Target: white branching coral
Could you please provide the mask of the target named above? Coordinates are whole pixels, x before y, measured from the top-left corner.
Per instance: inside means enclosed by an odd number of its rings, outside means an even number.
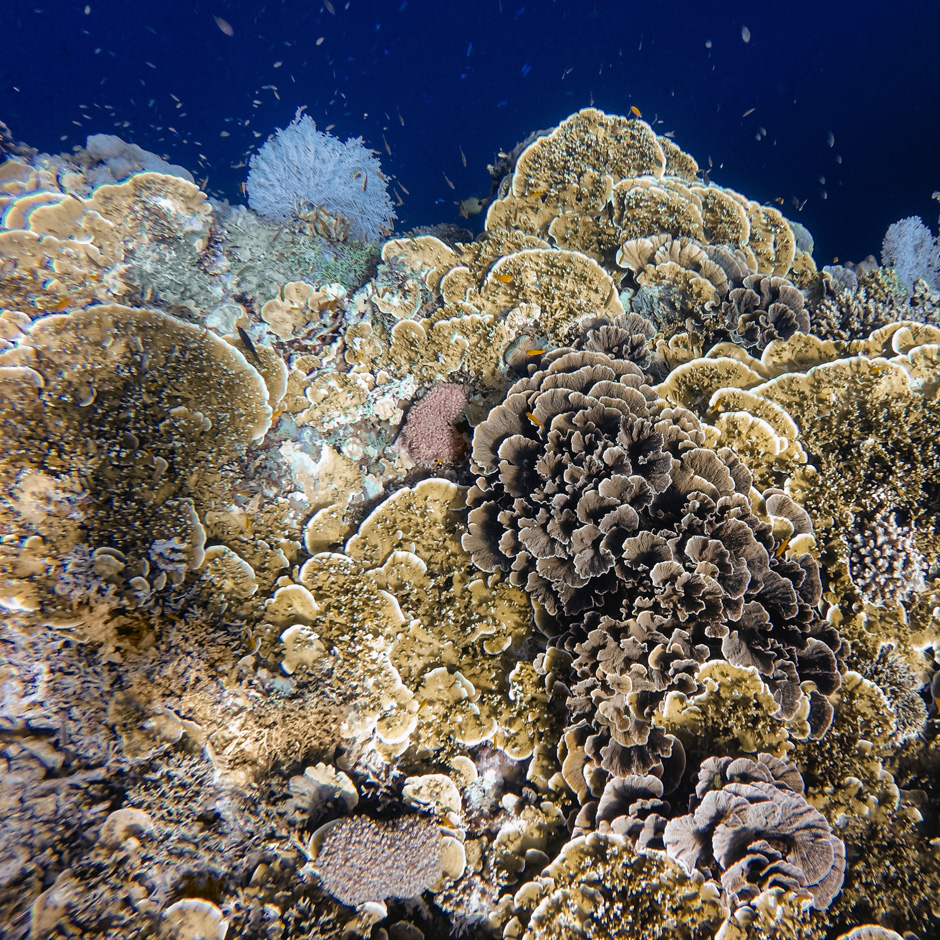
[[[298,114],[293,122],[279,131],[251,158],[247,186],[249,205],[261,215],[274,220],[284,220],[315,208],[325,210],[333,216],[340,216],[349,222],[349,232],[355,238],[364,240],[377,239],[383,229],[389,229],[396,216],[375,152],[365,147],[361,138],[353,138],[344,142],[317,129],[311,118]]]

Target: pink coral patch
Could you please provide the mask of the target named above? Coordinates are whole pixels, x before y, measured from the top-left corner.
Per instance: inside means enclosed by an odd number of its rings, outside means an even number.
[[[400,439],[402,448],[418,465],[426,467],[451,466],[463,459],[469,449],[468,441],[458,430],[455,425],[466,405],[467,397],[465,389],[458,384],[445,383],[432,387],[422,400],[416,403],[408,412]]]

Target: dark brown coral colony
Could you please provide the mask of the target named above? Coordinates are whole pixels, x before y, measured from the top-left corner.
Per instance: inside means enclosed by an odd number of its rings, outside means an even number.
[[[478,477],[468,496],[470,528],[462,543],[480,569],[506,571],[512,583],[527,590],[559,621],[561,632],[551,642],[570,659],[569,729],[565,736],[565,776],[583,801],[600,794],[608,778],[651,773],[662,777],[668,793],[685,765],[680,743],[650,722],[667,691],[695,692],[698,665],[713,658],[757,669],[773,692],[781,717],[793,717],[802,699],[801,683],[811,679],[818,690],[812,701],[826,713],[810,717],[811,725],[821,734],[832,716],[823,697],[839,688],[838,637],[818,616],[821,586],[817,565],[810,555],[789,556],[751,506],[751,472],[729,449],[708,450],[700,421],[686,409],[659,404],[640,367],[600,352],[565,348],[546,353],[534,374],[516,381],[505,399],[475,431],[472,458]]]

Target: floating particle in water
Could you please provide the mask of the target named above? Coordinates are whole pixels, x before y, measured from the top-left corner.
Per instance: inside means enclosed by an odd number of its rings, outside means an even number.
[[[705,41],[705,46],[708,50],[712,48],[712,41],[709,39]]]
[[[233,28],[229,22],[220,16],[213,14],[213,19],[220,30],[226,35],[230,37],[234,35],[234,31]]]
[[[828,133],[827,141],[830,148],[834,147],[835,140],[833,132],[830,130]]]
[[[750,31],[747,26],[742,26],[741,32],[741,36],[744,43],[749,43],[751,36]]]
[[[523,77],[527,76],[532,70],[532,66],[527,62],[523,64],[521,69],[521,73]]]

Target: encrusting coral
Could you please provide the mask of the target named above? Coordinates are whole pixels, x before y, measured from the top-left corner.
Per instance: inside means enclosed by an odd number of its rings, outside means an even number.
[[[455,426],[466,406],[467,398],[465,388],[453,383],[444,383],[431,388],[425,396],[411,408],[402,429],[401,445],[414,461],[423,467],[453,466],[469,451],[469,442]]]
[[[414,898],[433,886],[441,877],[442,840],[437,824],[413,815],[382,822],[361,816],[341,818],[323,827],[315,833],[316,851],[311,867],[328,892],[349,907],[369,902],[381,902],[389,898]]]
[[[643,121],[586,108],[518,146],[498,171],[481,236],[439,227],[363,244],[393,217],[371,155],[356,144],[336,158],[350,173],[331,181],[316,166],[285,182],[267,178],[277,221],[209,199],[181,170],[115,138],[58,157],[0,143],[0,423],[5,445],[0,461],[0,917],[14,938],[75,935],[413,940],[442,938],[683,937],[693,940],[894,940],[912,930],[927,940],[940,924],[937,809],[940,600],[939,301],[923,281],[910,290],[874,260],[817,270],[806,228],[710,179],[693,158]],[[249,190],[255,202],[275,140],[255,159]],[[315,182],[343,190],[343,205],[314,197]]]

